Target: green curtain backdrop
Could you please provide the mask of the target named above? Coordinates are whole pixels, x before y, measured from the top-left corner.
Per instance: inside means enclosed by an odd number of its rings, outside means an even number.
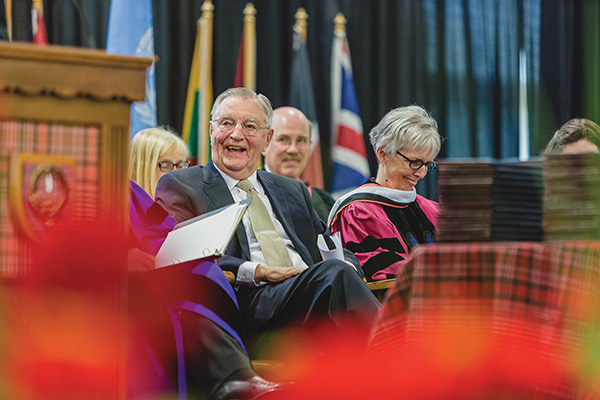
[[[257,18],[257,90],[267,95],[275,107],[284,105],[288,97],[294,14],[298,7],[304,7],[309,15],[307,43],[317,104],[326,182],[328,178],[330,128],[329,83],[333,19],[337,12],[343,12],[348,21],[347,28],[356,88],[365,135],[388,110],[401,105],[421,104],[432,112],[446,138],[440,157],[514,157],[518,155],[519,107],[519,51],[526,55],[528,84],[527,91],[531,155],[537,155],[556,129],[569,118],[585,116],[596,120],[600,119],[599,84],[599,0],[256,0]],[[157,83],[158,122],[181,131],[186,88],[195,36],[196,21],[201,15],[202,0],[153,0]],[[45,0],[45,9],[50,43],[105,48],[110,0]],[[244,0],[214,0],[213,83],[215,95],[232,85],[243,20]],[[15,39],[31,41],[30,0],[13,2]],[[376,166],[372,148],[368,145],[368,156],[374,173]],[[0,34],[5,36],[6,28],[2,20]],[[426,194],[431,188],[421,188]]]
[[[584,69],[582,86],[585,90],[584,97],[584,115],[597,122],[600,121],[600,22],[600,6],[598,0],[585,0],[581,12],[582,16],[583,34],[582,48],[583,56],[582,64]]]

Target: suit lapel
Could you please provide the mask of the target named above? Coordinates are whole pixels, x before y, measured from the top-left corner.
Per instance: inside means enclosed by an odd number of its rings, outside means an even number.
[[[287,192],[281,189],[269,175],[261,170],[258,171],[258,176],[268,196],[277,218],[282,224],[289,237],[292,230],[293,232],[293,225],[291,220],[289,219],[290,211],[286,197]]]
[[[233,203],[234,200],[226,184],[212,162],[205,166],[205,173],[203,177],[203,182],[204,184],[203,189],[206,195],[214,205],[215,209],[217,209]]]
[[[313,264],[312,259],[308,250],[297,234],[292,219],[293,211],[289,206],[290,202],[287,200],[287,196],[291,196],[289,192],[280,188],[278,184],[273,180],[269,173],[258,169],[258,176],[268,196],[275,214],[277,218],[281,223],[288,236],[292,242],[297,252],[308,265]]]

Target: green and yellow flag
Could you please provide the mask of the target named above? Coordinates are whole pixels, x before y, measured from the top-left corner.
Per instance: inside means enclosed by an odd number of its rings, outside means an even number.
[[[214,6],[210,0],[205,0],[202,6],[202,15],[197,24],[197,32],[190,72],[184,115],[182,137],[188,145],[192,157],[196,163],[203,165],[210,161],[209,122],[213,99],[212,86],[212,47],[213,25],[213,14]]]

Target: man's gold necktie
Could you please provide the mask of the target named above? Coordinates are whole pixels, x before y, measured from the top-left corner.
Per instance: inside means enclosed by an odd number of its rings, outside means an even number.
[[[236,186],[243,190],[247,193],[247,197],[252,199],[248,209],[253,230],[260,246],[268,266],[274,267],[293,266],[286,247],[282,239],[276,231],[272,219],[251,182],[245,179],[238,182]]]

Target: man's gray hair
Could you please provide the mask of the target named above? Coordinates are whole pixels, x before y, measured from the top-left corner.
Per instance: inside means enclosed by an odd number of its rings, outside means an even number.
[[[273,112],[272,104],[268,98],[262,94],[258,94],[250,89],[242,87],[238,87],[234,88],[230,88],[221,93],[215,100],[211,112],[211,120],[215,119],[216,113],[222,102],[229,97],[235,97],[254,100],[263,107],[266,118],[266,127],[270,129],[272,124]]]
[[[375,151],[379,148],[392,157],[398,151],[415,151],[433,154],[434,158],[439,152],[441,147],[442,139],[438,132],[437,122],[431,116],[424,108],[416,105],[412,105],[393,109],[387,113],[375,127],[369,133],[370,141]]]

